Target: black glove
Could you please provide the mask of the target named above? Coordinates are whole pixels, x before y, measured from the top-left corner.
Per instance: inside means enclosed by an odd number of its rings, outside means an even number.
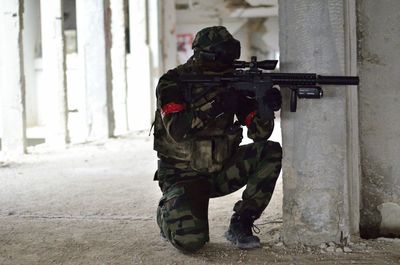
[[[212,107],[209,114],[212,117],[217,117],[225,113],[229,114],[233,114],[236,112],[237,104],[237,95],[235,92],[231,91],[226,91],[228,92],[224,92],[217,96],[213,103],[212,102]]]
[[[271,110],[276,111],[280,110],[282,103],[282,97],[280,91],[275,87],[270,88],[272,89],[267,90],[267,91],[264,97],[264,102]]]
[[[258,109],[256,100],[248,97],[244,95],[239,95],[237,101],[237,109],[236,114],[238,118],[242,123],[250,113],[257,110]]]

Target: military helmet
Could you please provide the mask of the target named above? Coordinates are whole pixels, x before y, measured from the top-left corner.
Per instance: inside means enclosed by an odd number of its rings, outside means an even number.
[[[195,55],[197,55],[204,59],[211,60],[221,60],[231,62],[235,59],[238,59],[240,56],[240,42],[233,37],[225,27],[221,26],[205,27],[197,33],[194,40],[192,44],[192,48],[194,51]]]

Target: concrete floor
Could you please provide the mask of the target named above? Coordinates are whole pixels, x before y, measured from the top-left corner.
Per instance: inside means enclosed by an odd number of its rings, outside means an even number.
[[[279,181],[272,202],[258,222],[261,231],[260,237],[264,247],[251,251],[238,251],[221,236],[227,227],[234,203],[240,196],[240,191],[226,197],[210,200],[210,231],[211,242],[197,254],[185,255],[177,251],[166,242],[160,239],[155,219],[156,205],[161,194],[156,183],[151,180],[156,166],[156,158],[152,148],[152,139],[144,136],[131,136],[101,142],[72,146],[65,151],[50,151],[43,147],[37,147],[31,150],[31,154],[17,160],[7,161],[0,156],[0,264],[175,264],[264,264],[268,263],[287,264],[350,264],[400,264],[400,245],[397,240],[361,241],[351,246],[352,253],[338,253],[325,248],[300,246],[288,249],[280,242],[282,190],[281,181]]]

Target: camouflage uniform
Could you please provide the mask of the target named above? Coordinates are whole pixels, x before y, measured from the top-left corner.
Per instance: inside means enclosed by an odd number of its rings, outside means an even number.
[[[214,107],[213,103],[231,100],[224,87],[215,87],[210,91],[205,91],[204,87],[198,86],[193,89],[190,103],[185,96],[185,88],[179,84],[179,75],[183,73],[199,73],[218,74],[233,70],[221,63],[204,61],[193,56],[188,62],[168,72],[161,77],[157,87],[157,106],[154,137],[154,148],[158,153],[159,161],[156,176],[163,194],[157,210],[157,222],[163,235],[178,249],[191,252],[198,250],[209,240],[208,227],[208,203],[210,198],[223,196],[233,192],[247,185],[240,200],[234,205],[234,213],[251,215],[255,219],[259,218],[271,198],[281,167],[282,150],[279,144],[268,140],[274,128],[274,120],[262,121],[258,115],[255,100],[241,95],[241,106],[247,106],[248,113],[235,113],[224,112],[217,116],[213,115]],[[217,26],[209,37],[215,43],[218,38],[224,39],[233,37]],[[242,125],[246,124],[248,128],[248,137],[255,141],[251,144],[239,146],[242,139]],[[194,46],[199,35],[200,31],[195,38]],[[234,121],[235,114],[238,120]]]

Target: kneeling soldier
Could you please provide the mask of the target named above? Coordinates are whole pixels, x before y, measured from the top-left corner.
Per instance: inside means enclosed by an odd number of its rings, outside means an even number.
[[[157,106],[154,136],[154,146],[159,158],[156,176],[163,194],[157,210],[157,221],[163,236],[180,250],[190,252],[198,251],[209,240],[208,209],[209,199],[226,195],[246,186],[241,199],[234,206],[229,228],[224,236],[242,250],[260,247],[260,239],[251,232],[254,222],[262,213],[270,201],[281,168],[282,152],[280,144],[268,140],[274,128],[274,119],[263,121],[258,114],[257,103],[254,99],[236,92],[227,92],[226,87],[215,87],[211,90],[200,86],[193,87],[189,101],[184,87],[180,85],[179,78],[182,73],[196,73],[219,74],[233,71],[232,62],[240,57],[240,44],[223,26],[204,28],[197,33],[193,43],[194,55],[184,64],[170,70],[160,78],[156,91],[157,95]],[[281,97],[278,89],[265,96],[265,103],[276,106],[281,104]],[[248,135],[255,143],[239,146],[242,139],[242,126],[248,126]]]

